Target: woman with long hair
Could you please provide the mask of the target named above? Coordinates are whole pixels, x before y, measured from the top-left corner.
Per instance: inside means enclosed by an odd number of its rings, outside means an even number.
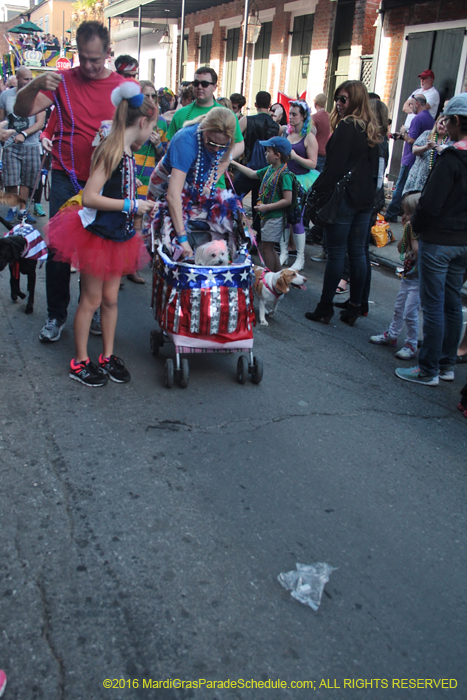
[[[177,243],[183,248],[184,256],[193,256],[192,244],[200,243],[199,238],[185,229],[188,209],[194,204],[202,206],[214,196],[215,187],[230,162],[230,153],[234,144],[235,131],[237,120],[233,112],[222,107],[215,107],[205,115],[186,123],[173,137],[166,154],[157,166],[151,177],[148,190],[148,200],[158,200],[158,218],[161,228],[165,217],[169,217],[171,230]]]
[[[311,120],[309,105],[301,99],[290,103],[289,108],[289,124],[286,131],[286,136],[292,147],[288,168],[297,178],[299,182],[305,190],[309,190],[319,175],[316,169],[318,154],[318,144],[316,138],[310,130]],[[282,265],[287,265],[288,251],[287,246],[291,229],[294,239],[297,256],[292,268],[298,270],[304,269],[305,261],[305,231],[302,218],[299,223],[291,225],[290,229],[285,229],[285,236],[281,241],[281,252],[280,261]]]
[[[326,239],[328,250],[328,258],[323,283],[321,298],[314,312],[308,312],[304,315],[310,320],[328,323],[334,314],[333,298],[344,270],[345,254],[349,255],[351,286],[349,306],[341,312],[341,320],[353,326],[359,314],[362,294],[367,274],[367,262],[365,254],[365,243],[374,202],[375,191],[377,182],[379,153],[377,146],[382,139],[378,125],[370,108],[368,93],[365,86],[359,81],[350,80],[343,83],[337,88],[334,98],[335,104],[330,117],[333,133],[326,147],[326,161],[323,171],[313,186],[317,192],[332,193],[339,181],[348,176],[337,211],[335,222],[326,228]]]
[[[387,107],[378,97],[370,100],[370,108],[374,115],[378,128],[380,136],[382,140],[378,145],[379,156],[378,175],[375,194],[373,211],[370,219],[365,246],[365,254],[367,262],[367,273],[361,299],[360,310],[361,315],[367,316],[369,309],[369,297],[371,282],[371,268],[369,247],[371,240],[371,229],[374,225],[377,218],[377,214],[385,207],[384,183],[384,174],[386,170],[389,158],[388,125],[389,120]],[[349,281],[348,266],[346,266],[343,279],[340,281],[338,289],[345,289]],[[349,299],[341,303],[335,301],[334,306],[343,309],[349,308],[350,303]]]

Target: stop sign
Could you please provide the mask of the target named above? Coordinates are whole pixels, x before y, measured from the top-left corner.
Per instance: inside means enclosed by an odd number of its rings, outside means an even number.
[[[69,59],[65,57],[61,57],[57,59],[56,64],[56,68],[59,70],[67,70],[71,68],[71,63]]]

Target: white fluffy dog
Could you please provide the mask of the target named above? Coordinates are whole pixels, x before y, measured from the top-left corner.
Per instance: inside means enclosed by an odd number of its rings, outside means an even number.
[[[269,325],[265,317],[266,315],[274,316],[278,305],[284,295],[289,292],[290,287],[301,288],[305,289],[304,285],[307,278],[300,274],[293,268],[284,269],[278,272],[273,273],[266,269],[255,265],[254,269],[255,277],[254,292],[259,302],[259,316],[261,325]]]
[[[195,252],[195,264],[203,266],[220,266],[229,265],[229,255],[227,246],[224,240],[214,240],[198,247]]]

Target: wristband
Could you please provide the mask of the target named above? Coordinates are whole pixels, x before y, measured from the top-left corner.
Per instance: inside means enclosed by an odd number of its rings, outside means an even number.
[[[24,136],[25,140],[29,137],[28,136],[26,132],[24,131],[19,132]]]
[[[124,200],[123,209],[123,213],[130,213],[131,201],[130,199],[126,199]]]
[[[187,235],[184,229],[180,233],[176,234],[178,244],[179,243],[183,243],[188,241]]]

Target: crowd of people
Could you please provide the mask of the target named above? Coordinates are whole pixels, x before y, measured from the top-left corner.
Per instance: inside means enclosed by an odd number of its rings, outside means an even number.
[[[28,50],[37,50],[43,52],[47,50],[54,51],[60,50],[61,46],[59,38],[52,34],[47,33],[33,32],[35,33],[19,34],[17,40],[20,48]],[[71,45],[71,40],[67,37],[62,38],[62,46],[68,49]]]
[[[118,293],[123,275],[144,284],[140,271],[147,261],[139,233],[149,217],[157,221],[174,256],[188,259],[209,236],[205,226],[196,226],[192,212],[208,207],[221,190],[227,208],[251,191],[252,223],[266,267],[275,272],[287,264],[291,248],[297,252],[292,268],[304,269],[307,213],[322,242],[325,267],[321,296],[317,307],[305,315],[312,322],[330,323],[335,307],[341,307],[340,319],[352,327],[361,315],[367,315],[371,276],[369,249],[371,229],[377,214],[385,209],[384,176],[388,164],[390,135],[405,140],[400,171],[391,202],[383,214],[389,223],[403,215],[404,233],[399,247],[405,266],[393,321],[387,330],[370,338],[371,343],[394,346],[405,322],[408,336],[397,357],[404,360],[420,357],[417,367],[396,369],[398,378],[431,386],[454,379],[454,365],[467,362],[467,339],[461,341],[462,321],[461,289],[467,265],[467,93],[455,96],[441,109],[431,70],[421,73],[420,84],[403,105],[407,118],[399,131],[390,134],[387,106],[358,80],[344,81],[335,91],[331,113],[326,110],[327,96],[317,95],[312,109],[303,99],[275,105],[266,91],[256,93],[255,114],[245,114],[246,99],[236,92],[227,98],[216,97],[217,74],[209,65],[198,68],[192,81],[182,84],[177,94],[148,80],[137,82],[138,62],[132,56],[118,56],[114,72],[106,67],[110,54],[108,30],[97,22],[84,22],[76,36],[80,65],[63,73],[46,73],[33,80],[27,68],[17,70],[18,85],[0,95],[0,115],[7,118],[10,132],[3,149],[4,186],[27,200],[40,164],[40,136],[44,151],[52,153],[52,182],[47,240],[50,250],[46,268],[47,320],[39,336],[42,342],[57,342],[66,322],[70,297],[70,272],[73,267],[80,269],[81,295],[74,322],[76,353],[70,364],[69,376],[89,386],[102,386],[109,380],[128,382],[131,374],[114,351]],[[87,344],[89,332],[102,334],[103,351],[96,364],[88,358]],[[349,280],[350,298],[343,303],[333,301],[336,293]],[[418,351],[418,318],[420,302],[423,313],[423,340]],[[299,196],[308,202],[297,218],[291,216]],[[74,197],[78,197],[80,207],[61,207]]]

